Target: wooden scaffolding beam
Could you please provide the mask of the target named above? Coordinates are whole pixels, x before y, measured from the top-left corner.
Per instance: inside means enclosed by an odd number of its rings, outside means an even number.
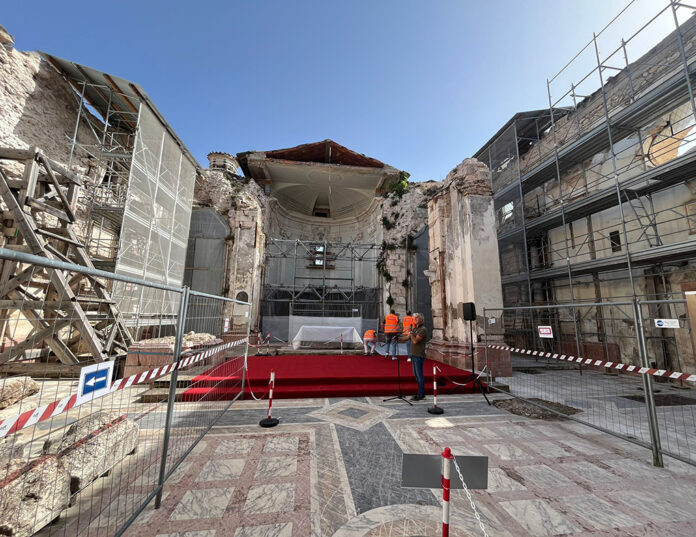
[[[132,338],[117,307],[104,283],[77,270],[69,271],[19,266],[17,262],[4,261],[0,267],[0,336],[4,335],[6,323],[13,312],[21,314],[33,328],[23,342],[13,345],[0,354],[0,364],[19,358],[26,351],[38,345],[48,347],[57,360],[65,364],[110,360],[125,355]],[[24,172],[21,181],[11,180],[0,165],[0,198],[6,209],[3,215],[3,228],[15,231],[6,241],[5,247],[22,250],[36,255],[93,268],[89,255],[73,229],[76,219],[74,207],[77,189],[81,184],[79,178],[49,159],[37,148],[24,149],[0,148],[0,158],[24,163]]]

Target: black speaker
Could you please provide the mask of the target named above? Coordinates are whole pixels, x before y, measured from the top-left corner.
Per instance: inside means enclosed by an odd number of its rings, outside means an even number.
[[[468,321],[476,321],[476,312],[475,305],[472,301],[467,303],[462,303],[462,316],[463,320]]]

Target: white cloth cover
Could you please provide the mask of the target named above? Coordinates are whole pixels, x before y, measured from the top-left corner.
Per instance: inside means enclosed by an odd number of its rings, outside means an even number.
[[[301,327],[292,341],[293,349],[298,350],[302,341],[308,342],[335,343],[340,343],[342,335],[344,343],[362,343],[362,339],[354,327],[318,326],[309,326],[305,325]]]

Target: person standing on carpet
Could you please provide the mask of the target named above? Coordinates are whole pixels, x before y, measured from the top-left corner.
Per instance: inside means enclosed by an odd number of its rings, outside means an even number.
[[[400,330],[399,329],[399,318],[393,309],[385,316],[384,330],[386,337],[386,347],[385,358],[391,356],[394,360],[398,352],[398,338]],[[393,346],[394,351],[390,352]]]
[[[411,343],[409,357],[412,362],[413,372],[417,382],[418,388],[418,393],[411,398],[412,401],[419,401],[425,399],[425,383],[424,374],[425,348],[428,336],[426,327],[424,325],[424,319],[420,313],[414,314],[415,327],[411,329],[408,337]]]

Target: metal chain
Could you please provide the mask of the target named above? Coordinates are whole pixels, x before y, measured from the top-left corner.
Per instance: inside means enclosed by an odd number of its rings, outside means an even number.
[[[464,478],[454,456],[451,460],[453,462],[458,475],[463,485],[464,490],[470,503],[472,509],[476,519],[478,521],[479,525],[484,537],[489,537],[484,526],[477,508],[474,502],[471,494]]]

